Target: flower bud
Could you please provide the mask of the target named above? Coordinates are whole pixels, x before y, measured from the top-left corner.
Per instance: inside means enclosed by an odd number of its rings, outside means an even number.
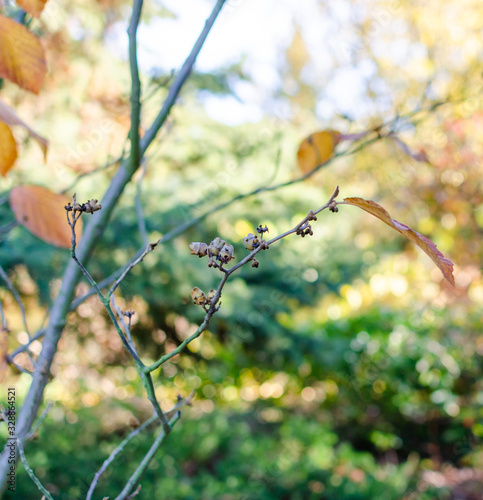
[[[254,250],[255,249],[259,246],[260,242],[259,243],[258,237],[251,233],[250,233],[245,237],[243,238],[243,242],[246,249],[250,251]]]
[[[99,204],[97,199],[91,199],[93,200],[89,200],[85,205],[85,212],[93,214],[95,212],[99,210],[101,210],[102,207],[101,204]]]
[[[198,255],[200,258],[206,256],[208,252],[208,247],[206,243],[198,242],[192,242],[189,246],[191,255]]]
[[[226,242],[219,237],[217,237],[210,243],[209,248],[209,250],[211,254],[212,255],[217,256],[222,248],[224,247],[225,243]]]
[[[206,302],[206,297],[204,293],[200,288],[196,287],[194,287],[191,291],[191,297],[193,301],[196,305],[204,305]]]
[[[208,292],[207,297],[207,299],[210,301],[214,298],[216,294],[216,290],[212,289]]]
[[[219,260],[225,263],[229,262],[230,260],[234,258],[234,249],[233,245],[225,244],[220,251],[218,256]]]

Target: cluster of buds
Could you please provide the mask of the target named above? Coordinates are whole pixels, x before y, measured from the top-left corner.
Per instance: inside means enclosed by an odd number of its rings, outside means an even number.
[[[329,206],[329,210],[334,213],[337,213],[339,210],[337,206],[337,202],[335,200],[331,202]]]
[[[199,287],[194,287],[191,291],[191,297],[194,303],[201,306],[205,308],[211,304],[211,300],[216,296],[216,290],[210,290],[206,295]]]
[[[80,204],[76,201],[76,194],[73,194],[72,204],[70,203],[64,207],[68,212],[73,211],[74,216],[76,212],[84,213],[88,213],[92,214],[102,208],[101,204],[99,204],[97,199],[88,200],[88,202]]]
[[[304,237],[307,235],[313,236],[313,232],[310,224],[307,223],[305,224],[297,230],[296,234],[302,236],[300,237]]]
[[[253,233],[249,233],[243,240],[244,245],[247,250],[252,251],[258,248],[260,248],[264,250],[269,248],[268,244],[263,236],[265,232],[269,232],[268,226],[262,226],[261,223],[255,230],[260,234],[261,240],[259,240],[258,236],[254,235]],[[252,267],[258,267],[258,263],[255,258],[253,264],[252,262]]]
[[[218,261],[222,265],[227,263],[234,258],[234,247],[228,244],[218,236],[208,245],[202,242],[192,242],[189,246],[192,255],[198,255],[200,258],[209,255],[209,260],[208,267],[219,267],[221,266],[215,262]]]

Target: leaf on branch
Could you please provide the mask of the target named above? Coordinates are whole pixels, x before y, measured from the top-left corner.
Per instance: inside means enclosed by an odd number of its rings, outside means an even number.
[[[299,170],[305,175],[315,169],[316,167],[325,163],[333,157],[335,147],[339,141],[340,133],[332,130],[326,130],[312,133],[301,143],[297,153],[297,162]]]
[[[47,139],[43,137],[36,132],[26,123],[22,120],[10,106],[1,100],[0,101],[0,121],[8,125],[16,125],[24,127],[32,138],[37,141],[41,148],[43,152],[44,158],[44,162],[46,159],[47,151],[49,143]]]
[[[454,264],[441,253],[433,242],[424,236],[418,233],[407,226],[391,218],[389,213],[383,207],[372,201],[353,197],[351,198],[345,198],[342,203],[346,204],[356,206],[373,215],[378,218],[416,244],[429,256],[442,272],[444,277],[454,286],[453,268]]]
[[[0,77],[9,79],[21,87],[34,93],[38,94],[47,70],[44,50],[38,38],[30,32],[22,25],[4,16],[0,16]]]
[[[39,17],[43,10],[47,0],[17,0],[17,4],[27,12],[35,17]]]
[[[11,168],[12,168],[17,158],[17,149],[15,140],[11,131],[10,127],[4,123],[0,121],[0,172],[4,177]]]
[[[71,244],[71,230],[66,220],[64,206],[68,204],[70,199],[65,196],[54,193],[44,187],[32,185],[14,187],[10,193],[10,205],[17,221],[24,226],[32,233],[44,241],[58,247],[65,248],[70,248]],[[78,220],[76,227],[77,240],[80,238],[82,231],[82,221]]]

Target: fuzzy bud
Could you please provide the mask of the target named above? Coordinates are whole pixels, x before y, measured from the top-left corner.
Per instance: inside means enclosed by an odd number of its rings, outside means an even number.
[[[200,258],[206,256],[208,252],[208,247],[206,243],[198,242],[192,242],[189,246],[191,255],[198,255]]]
[[[199,288],[198,287],[194,287],[191,291],[191,297],[193,301],[196,305],[203,305],[205,304],[207,300],[205,295],[203,291]]]
[[[225,241],[220,238],[221,237],[217,237],[210,243],[209,248],[209,250],[211,254],[212,255],[217,256],[225,244]]]
[[[225,244],[220,251],[218,256],[219,260],[225,263],[229,262],[230,260],[234,258],[234,249],[233,245]]]
[[[207,297],[207,299],[210,301],[214,298],[216,294],[216,290],[212,289],[208,292]]]
[[[97,211],[102,209],[102,208],[101,204],[99,204],[97,199],[92,199],[87,202],[84,207],[86,213],[90,213],[92,214]]]
[[[250,233],[245,237],[243,238],[243,242],[246,249],[250,251],[254,250],[255,249],[259,246],[260,242],[259,243],[258,237],[251,233]]]

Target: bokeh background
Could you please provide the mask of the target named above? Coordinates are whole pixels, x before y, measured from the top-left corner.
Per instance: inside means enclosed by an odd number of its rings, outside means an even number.
[[[320,215],[311,238],[286,238],[261,255],[259,269],[243,268],[225,287],[221,308],[204,334],[156,374],[157,395],[167,411],[179,395],[197,394],[144,476],[140,498],[199,499],[482,499],[483,486],[483,286],[482,282],[483,180],[483,11],[480,1],[280,1],[228,0],[204,48],[196,68],[161,135],[148,152],[145,169],[127,189],[88,266],[99,282],[128,261],[143,244],[134,201],[139,191],[150,241],[237,195],[299,177],[296,155],[300,142],[311,132],[330,128],[346,134],[363,132],[392,120],[397,135],[412,152],[424,152],[428,161],[417,161],[393,139],[379,139],[352,155],[341,155],[305,182],[242,199],[212,214],[148,256],[123,282],[116,301],[124,309],[134,309],[133,334],[144,359],[153,361],[179,344],[201,324],[204,312],[189,301],[191,287],[214,288],[221,276],[189,253],[190,241],[210,241],[217,236],[233,243],[237,260],[247,254],[240,239],[261,223],[268,225],[271,237],[290,228],[313,209],[324,204],[337,184],[343,197],[360,196],[379,202],[395,217],[431,239],[455,265],[455,287],[450,287],[426,254],[369,215],[350,206]],[[43,164],[41,151],[25,137],[19,164],[0,183],[2,196],[19,183],[39,183],[59,192],[66,187],[80,199],[101,198],[116,165],[77,179],[120,155],[129,127],[129,79],[126,50],[130,1],[49,0],[40,21],[31,24],[48,50],[49,74],[39,98],[5,83],[0,93],[51,142],[48,164]],[[135,369],[97,297],[91,297],[69,316],[45,398],[54,403],[36,438],[26,446],[27,458],[38,477],[61,500],[82,498],[101,463],[130,431],[133,418],[143,421],[152,413]],[[145,1],[145,17],[139,36],[144,95],[143,124],[148,125],[166,96],[173,73],[186,57],[212,7],[213,1]],[[70,253],[45,244],[21,227],[0,234],[0,262],[23,297],[32,331],[43,326]],[[102,477],[96,497],[114,496],[149,448],[154,436],[148,432],[139,437]],[[0,298],[8,320],[10,350],[27,341],[16,302],[2,283]],[[16,498],[38,498],[38,491],[19,466]],[[22,400],[31,379],[12,370],[7,375]],[[5,229],[14,218],[7,203],[0,205],[0,218]],[[78,288],[79,297],[89,289],[85,283]]]

